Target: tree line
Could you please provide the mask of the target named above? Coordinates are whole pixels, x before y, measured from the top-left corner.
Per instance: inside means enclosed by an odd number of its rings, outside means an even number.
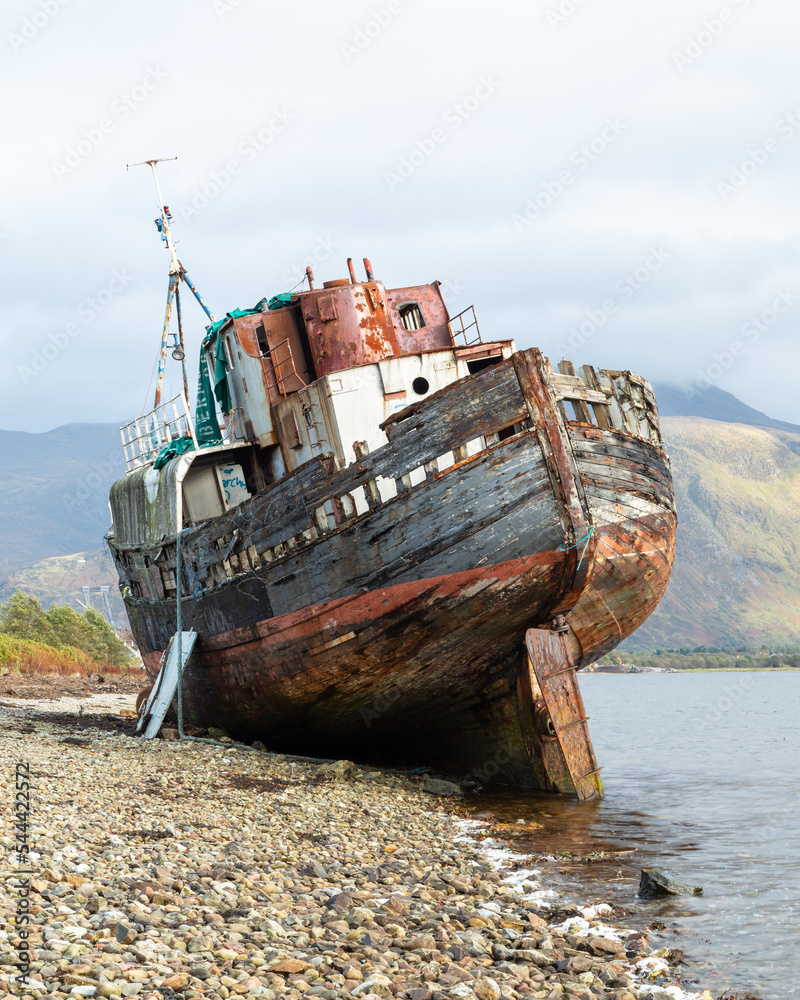
[[[92,608],[88,608],[80,614],[67,604],[61,605],[55,604],[45,611],[36,597],[18,590],[5,602],[0,605],[0,633],[27,642],[39,643],[57,650],[80,650],[97,663],[121,667],[131,662],[132,656],[128,647],[117,635],[102,615]]]
[[[788,647],[723,649],[719,647],[701,645],[693,648],[683,647],[675,649],[658,649],[648,653],[629,652],[618,650],[604,656],[599,662],[613,664],[621,658],[641,667],[671,668],[680,670],[783,669],[800,669],[800,651],[795,647]]]

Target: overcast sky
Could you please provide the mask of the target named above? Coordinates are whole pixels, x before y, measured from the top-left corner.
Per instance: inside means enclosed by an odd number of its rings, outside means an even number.
[[[800,8],[789,0],[514,0],[493,4],[462,0],[389,0],[291,3],[250,0],[143,0],[125,5],[99,0],[6,0],[2,8],[3,198],[0,220],[2,374],[0,428],[42,431],[70,422],[122,422],[142,412],[159,344],[169,262],[154,226],[156,202],[149,168],[124,166],[146,158],[179,156],[158,168],[182,260],[216,316],[292,287],[311,261],[318,281],[346,276],[346,257],[371,257],[376,275],[389,286],[441,279],[452,314],[474,302],[485,338],[514,336],[521,347],[538,345],[552,358],[636,371],[653,381],[718,385],[777,418],[800,423],[800,275],[798,268],[800,101],[797,67]],[[205,322],[198,305],[183,297],[192,369]],[[165,392],[179,389],[179,367],[171,363]]]

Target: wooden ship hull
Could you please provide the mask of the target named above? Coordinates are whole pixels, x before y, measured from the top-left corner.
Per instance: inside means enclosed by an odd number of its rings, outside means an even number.
[[[515,352],[509,341],[457,347],[445,312],[449,341],[415,348],[429,374],[447,358],[456,377],[409,405],[392,406],[369,441],[368,391],[363,415],[336,413],[336,387],[315,352],[303,379],[298,373],[297,346],[290,370],[303,387],[287,388],[276,346],[261,342],[258,354],[276,441],[267,446],[252,418],[242,421],[241,439],[176,455],[157,471],[139,434],[130,472],[112,488],[113,527],[109,540],[134,635],[152,679],[179,624],[199,636],[182,678],[186,719],[200,727],[219,726],[243,741],[259,740],[279,752],[438,768],[474,782],[598,795],[601,789],[574,674],[632,633],[649,616],[669,583],[677,523],[668,462],[661,446],[656,404],[648,383],[629,372],[575,371],[564,361],[555,373],[537,349]],[[237,468],[242,492],[204,518],[212,468]],[[258,322],[274,322],[265,310],[227,323],[251,358]],[[362,429],[349,452],[330,431],[349,420]],[[381,405],[392,402],[391,373],[382,372]],[[293,447],[299,427],[308,432],[309,450]],[[253,392],[242,369],[241,401]]]

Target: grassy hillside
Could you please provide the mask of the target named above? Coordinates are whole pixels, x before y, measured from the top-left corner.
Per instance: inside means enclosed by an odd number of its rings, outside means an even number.
[[[663,420],[664,443],[671,458],[679,511],[678,547],[672,580],[662,603],[647,623],[624,645],[626,649],[704,645],[723,646],[800,645],[800,434],[689,417],[670,417]]]

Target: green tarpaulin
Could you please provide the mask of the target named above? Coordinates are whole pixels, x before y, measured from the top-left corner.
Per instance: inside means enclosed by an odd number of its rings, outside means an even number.
[[[172,458],[194,450],[194,443],[191,437],[182,437],[174,440],[160,451],[157,456],[154,465],[155,470],[161,469]]]
[[[292,297],[292,293],[282,293],[271,298],[267,305],[267,309],[271,311],[284,307],[290,304]]]
[[[223,414],[229,413],[232,407],[227,375],[229,369],[222,338],[217,335],[230,320],[288,306],[293,293],[282,293],[269,299],[263,298],[252,309],[234,309],[223,318],[207,327],[207,334],[201,346],[195,422],[196,437],[201,448],[223,443],[214,403],[215,398]],[[213,392],[205,351],[213,346],[214,363]]]

